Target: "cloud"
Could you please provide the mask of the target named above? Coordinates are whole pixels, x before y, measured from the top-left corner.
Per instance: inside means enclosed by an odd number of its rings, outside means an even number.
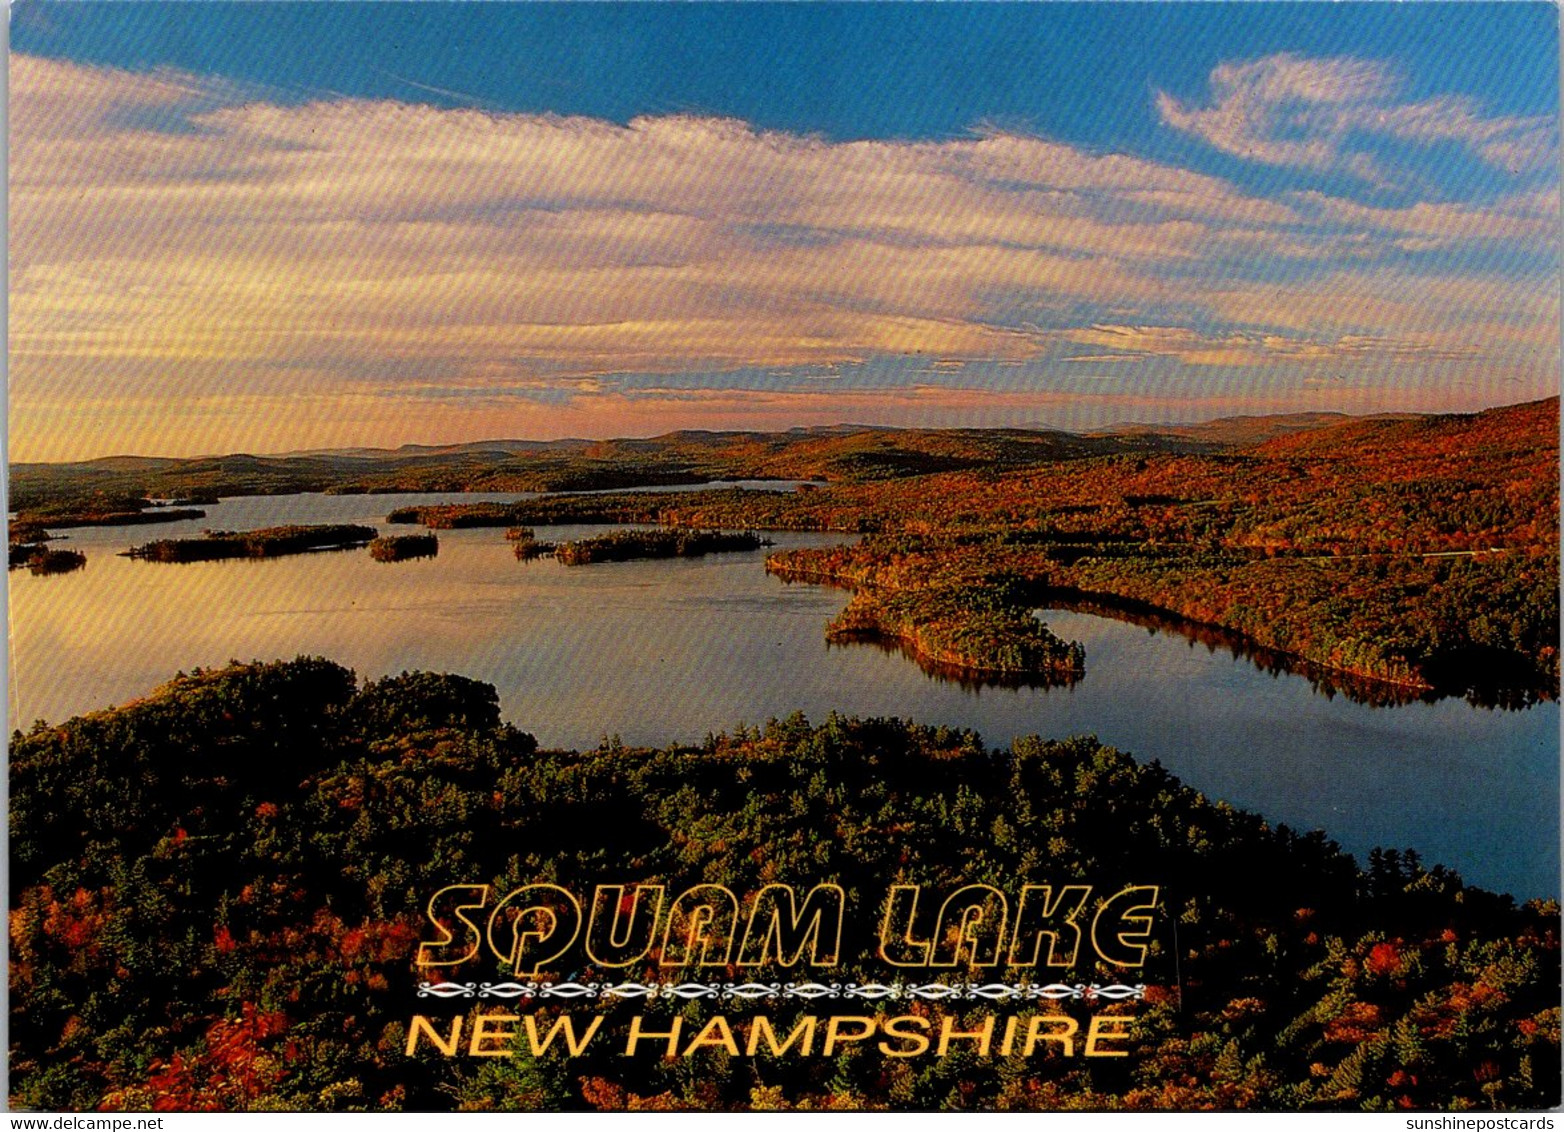
[[[1098,325],[1066,332],[1063,336],[1069,342],[1117,351],[1109,355],[1087,355],[1068,358],[1071,362],[1163,358],[1173,359],[1186,366],[1271,366],[1281,362],[1313,364],[1338,364],[1371,360],[1453,361],[1476,357],[1477,347],[1448,343],[1432,337],[1390,337],[1365,334],[1345,334],[1326,339],[1274,333],[1237,332],[1215,335],[1201,333],[1186,327]]]
[[[501,433],[556,435],[619,418],[606,410],[621,375],[720,375],[755,369],[803,374],[773,395],[798,407],[826,368],[901,358],[912,373],[1010,367],[1041,387],[1085,348],[1125,373],[1169,358],[1185,365],[1309,364],[1319,349],[1410,369],[1421,360],[1497,361],[1537,387],[1554,382],[1545,347],[1557,334],[1556,189],[1514,193],[1495,203],[1423,202],[1392,209],[1290,188],[1262,198],[1197,170],[993,129],[936,141],[836,141],[691,114],[636,118],[628,123],[342,98],[304,102],[177,73],[138,74],[18,55],[11,59],[11,377],[13,450],[98,455],[128,434],[111,426],[114,407],[141,406],[189,428],[178,450],[214,450],[259,407],[318,399],[386,430],[386,444],[447,422],[513,420]],[[1251,100],[1293,99],[1343,112],[1395,89],[1377,64],[1282,68],[1227,84]],[[1484,274],[1437,258],[1456,245],[1464,254],[1515,258],[1526,270]],[[737,424],[759,401],[705,402]],[[1141,327],[1141,338],[1096,341],[1106,327]]]
[[[1374,207],[1316,192],[1300,192],[1292,197],[1303,211],[1312,213],[1321,223],[1357,230],[1370,230],[1400,238],[1395,245],[1407,250],[1424,251],[1474,242],[1491,241],[1546,246],[1557,239],[1560,215],[1558,192],[1555,188],[1508,196],[1486,207],[1453,203],[1418,202],[1401,208]]]
[[[1370,183],[1387,183],[1389,176],[1381,163],[1354,143],[1374,137],[1422,147],[1444,142],[1460,145],[1489,165],[1517,175],[1551,166],[1557,157],[1556,128],[1549,117],[1488,116],[1476,101],[1466,96],[1447,95],[1416,102],[1400,98],[1406,84],[1389,63],[1345,57],[1311,58],[1282,53],[1251,61],[1222,63],[1210,73],[1210,103],[1196,106],[1159,91],[1155,101],[1164,124],[1200,138],[1223,152],[1268,165],[1346,172]]]

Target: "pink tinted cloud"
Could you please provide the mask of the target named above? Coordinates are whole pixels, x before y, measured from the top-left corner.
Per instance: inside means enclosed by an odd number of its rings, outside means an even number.
[[[1318,194],[1250,195],[1219,178],[1156,161],[991,130],[939,141],[833,141],[685,114],[614,122],[343,99],[293,105],[182,74],[143,75],[15,55],[11,62],[11,374],[13,454],[62,451],[61,422],[74,422],[71,454],[96,455],[141,434],[112,424],[112,406],[186,420],[181,450],[218,450],[250,412],[305,397],[344,408],[297,425],[401,442],[409,427],[491,419],[426,400],[431,391],[481,400],[490,391],[514,430],[550,436],[613,420],[615,403],[716,414],[825,413],[799,389],[707,402],[669,392],[614,402],[613,376],[819,367],[889,357],[950,372],[979,363],[1016,367],[1045,384],[1063,345],[1118,359],[1169,357],[1189,365],[1304,364],[1320,350],[1404,367],[1438,356],[1513,366],[1544,357],[1557,325],[1557,298],[1532,279],[1385,266],[1385,253],[1458,243],[1480,249],[1556,248],[1554,195],[1521,193],[1492,205],[1419,203],[1391,210]],[[1285,97],[1342,111],[1389,89],[1372,65],[1234,72],[1222,88],[1259,105]],[[1092,341],[1100,326],[1140,327],[1139,343]],[[839,420],[896,396],[878,389],[842,404]],[[957,402],[928,394],[921,406],[956,413]],[[558,393],[556,400],[517,398],[517,390]]]

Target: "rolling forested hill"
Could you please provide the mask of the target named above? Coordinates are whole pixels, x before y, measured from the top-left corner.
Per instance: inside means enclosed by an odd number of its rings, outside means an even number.
[[[1327,413],[1218,421],[1192,426],[1134,426],[1087,435],[1050,430],[996,429],[898,429],[839,425],[768,433],[685,430],[645,439],[529,441],[501,440],[442,446],[407,445],[397,449],[343,449],[268,456],[243,454],[194,458],[114,457],[64,464],[14,464],[9,468],[12,509],[38,511],[80,506],[94,497],[117,498],[258,494],[304,491],[563,491],[760,478],[840,480],[875,480],[961,469],[1021,467],[1086,456],[1129,452],[1214,451],[1302,428],[1323,427],[1344,418]]]
[[[1085,738],[988,749],[975,734],[890,720],[788,719],[670,750],[545,751],[500,717],[493,688],[451,675],[409,674],[365,684],[329,661],[305,659],[192,673],[123,708],[35,728],[11,741],[11,1103],[53,1109],[930,1108],[1517,1109],[1559,1102],[1558,904],[1512,905],[1408,854],[1381,852],[1355,864],[1319,834],[1303,836],[1202,797],[1165,771]],[[888,969],[866,949],[887,884],[1030,884],[1157,885],[1161,894],[1138,1002],[1053,1004],[583,1000],[494,1003],[418,998],[417,941],[436,936],[422,912],[435,891],[453,882],[490,883],[499,893],[540,879],[582,890],[599,883],[724,884],[747,902],[764,883],[812,886],[825,877],[844,886],[852,912],[835,981],[884,982]],[[971,1030],[992,1014],[1110,1014],[1127,1019],[1129,1057],[1082,1059],[1053,1046],[1031,1057],[980,1056],[967,1044],[949,1055],[888,1058],[863,1045],[806,1057],[737,1059],[718,1046],[673,1059],[622,1054],[622,1036],[575,1057],[451,1058],[404,1052],[413,1014],[448,1020],[509,1010],[551,1021],[600,1015],[621,1036],[631,1013],[657,1025],[767,1013],[784,1033],[804,1014],[906,1014]],[[660,980],[655,953],[643,965],[606,973],[571,957],[547,978]],[[1110,982],[1123,972],[1081,959],[1064,982]],[[1023,982],[1037,974],[965,967],[940,976]],[[496,968],[477,959],[441,978],[493,979]],[[797,971],[773,967],[742,972],[759,983],[797,979]]]

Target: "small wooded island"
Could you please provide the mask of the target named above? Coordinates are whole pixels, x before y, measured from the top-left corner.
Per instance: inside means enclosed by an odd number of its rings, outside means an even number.
[[[416,558],[437,556],[439,547],[437,537],[432,534],[423,535],[406,535],[379,537],[369,543],[369,555],[375,560],[381,562],[393,562]]]
[[[44,552],[46,544],[52,537],[48,531],[34,524],[14,520],[9,524],[8,535],[8,570],[13,570],[30,565],[33,559]]]
[[[272,527],[245,532],[209,531],[203,537],[159,540],[129,549],[124,556],[156,562],[176,563],[238,558],[265,558],[327,550],[362,548],[377,537],[375,528],[354,524],[320,524]]]
[[[529,527],[511,527],[506,532],[505,538],[512,543],[514,554],[518,561],[529,561],[553,555],[557,544],[538,540],[533,529]]]
[[[26,566],[33,575],[47,575],[68,573],[86,566],[86,556],[79,551],[49,548],[42,545],[18,544],[12,546],[8,564],[9,570]]]
[[[595,537],[561,543],[554,548],[555,559],[568,566],[600,562],[613,562],[652,558],[697,557],[712,553],[754,550],[771,544],[753,532],[733,533],[671,529],[653,530],[636,529],[611,532]]]

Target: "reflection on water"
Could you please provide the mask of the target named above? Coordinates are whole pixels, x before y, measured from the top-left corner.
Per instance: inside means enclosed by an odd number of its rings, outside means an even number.
[[[1557,894],[1558,704],[1498,713],[1451,699],[1378,708],[1315,692],[1307,678],[1276,668],[1269,671],[1220,645],[1082,612],[1044,611],[1053,630],[1087,648],[1087,673],[1071,686],[1048,688],[966,687],[932,678],[894,650],[826,644],[824,626],[846,604],[846,591],[806,584],[785,585],[762,570],[764,551],[567,568],[551,560],[517,562],[499,530],[441,531],[439,557],[385,565],[362,551],[266,560],[163,565],[115,557],[132,542],[199,533],[204,526],[243,529],[292,522],[380,522],[388,509],[450,498],[401,495],[235,499],[209,508],[206,519],[154,528],[79,529],[63,544],[89,555],[86,569],[53,578],[11,574],[12,723],[52,720],[136,698],[180,669],[308,654],[329,656],[370,677],[414,669],[458,672],[497,686],[507,718],[551,746],[589,746],[614,733],[633,745],[699,741],[706,733],[801,710],[817,721],[832,710],[975,728],[993,745],[1021,735],[1091,733],[1146,760],[1156,758],[1199,790],[1299,828],[1323,828],[1355,854],[1377,845],[1416,848],[1426,860],[1455,867],[1471,882],[1528,896]],[[833,536],[777,534],[777,548],[827,544]],[[581,538],[605,527],[549,527],[548,538]]]
[[[1537,679],[1534,673],[1517,667],[1509,657],[1470,658],[1463,666],[1447,660],[1442,674],[1430,677],[1440,687],[1427,689],[1395,684],[1330,669],[1295,656],[1262,646],[1231,630],[1193,622],[1132,602],[1069,590],[1053,590],[1048,596],[1059,609],[1093,614],[1190,640],[1246,659],[1257,668],[1272,674],[1291,673],[1307,679],[1315,692],[1330,699],[1339,694],[1359,703],[1380,706],[1397,706],[1420,702],[1432,703],[1456,695],[1477,707],[1519,710],[1553,698],[1552,689],[1524,682]]]
[[[1084,673],[1071,670],[1054,670],[1021,674],[1005,672],[979,671],[950,664],[922,655],[906,642],[869,630],[837,633],[827,643],[827,648],[851,648],[870,646],[890,655],[899,656],[920,668],[931,680],[956,686],[974,695],[987,688],[1042,691],[1052,688],[1070,688],[1084,678]]]

